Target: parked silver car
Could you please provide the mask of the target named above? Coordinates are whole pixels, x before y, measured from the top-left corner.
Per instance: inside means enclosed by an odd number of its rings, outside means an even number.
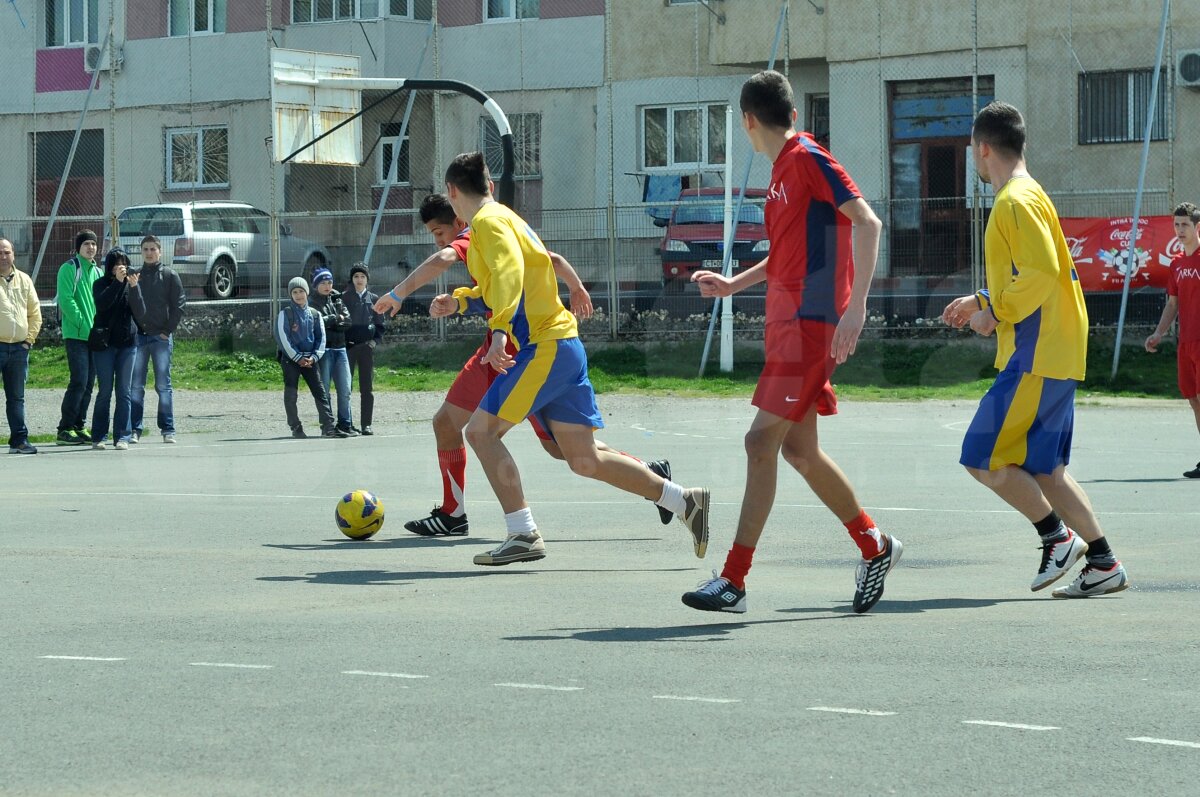
[[[179,274],[185,285],[203,286],[209,298],[224,299],[234,296],[239,286],[268,287],[270,259],[270,220],[268,214],[248,204],[231,201],[198,201],[181,203],[160,203],[126,208],[118,216],[118,244],[127,250],[133,266],[141,265],[140,242],[146,235],[153,235],[161,241],[163,262]],[[331,261],[328,251],[318,243],[294,236],[287,224],[280,224],[280,260],[282,281],[298,274],[311,275],[315,268],[328,265]]]

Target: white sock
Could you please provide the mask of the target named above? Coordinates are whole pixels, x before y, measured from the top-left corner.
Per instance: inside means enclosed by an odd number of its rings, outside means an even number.
[[[529,506],[512,513],[505,514],[506,527],[508,535],[527,535],[537,530]]]
[[[663,487],[662,495],[655,503],[665,509],[677,515],[682,514],[686,507],[683,487],[669,480],[666,480]]]

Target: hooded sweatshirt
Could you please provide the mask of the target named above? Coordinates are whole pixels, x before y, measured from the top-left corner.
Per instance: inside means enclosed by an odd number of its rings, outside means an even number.
[[[317,361],[324,355],[326,346],[324,326],[321,313],[311,306],[302,307],[290,300],[283,306],[278,315],[274,330],[276,341],[282,356],[291,361],[297,363],[304,357],[311,357]]]
[[[66,339],[86,341],[92,327],[96,310],[92,288],[94,281],[102,275],[96,263],[78,254],[61,265],[57,277],[57,299],[62,321],[62,337]]]

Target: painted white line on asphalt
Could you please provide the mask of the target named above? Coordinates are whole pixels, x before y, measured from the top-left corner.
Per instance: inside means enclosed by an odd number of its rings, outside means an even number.
[[[1165,739],[1150,737],[1131,737],[1126,740],[1129,741],[1182,747],[1200,749],[1200,743],[1177,740]]]
[[[724,704],[741,702],[739,699],[711,698],[694,696],[662,695],[652,695],[653,699],[677,700],[686,701],[712,703]]]
[[[430,677],[426,675],[387,672],[365,671],[352,670],[354,671],[342,671],[341,674],[350,675],[367,676],[386,677],[406,679],[424,679]]]
[[[980,720],[964,720],[962,724],[968,724],[1009,728],[1016,729],[1025,730],[1044,731],[1059,730],[1059,727],[1051,726],[1044,726],[1027,724]]]
[[[112,662],[115,661],[125,661],[125,658],[115,657],[69,656],[71,655],[45,655],[38,658],[45,659],[82,661]]]
[[[207,667],[230,668],[253,669],[271,669],[274,665],[251,664],[229,663],[199,662],[191,662],[188,666]]]
[[[556,691],[580,691],[584,687],[568,686],[558,686],[537,684],[517,683],[495,683],[494,687],[502,687],[528,689],[536,689]]]
[[[817,706],[818,707],[808,707],[807,710],[814,711],[872,716],[894,716],[897,712],[850,708]]]

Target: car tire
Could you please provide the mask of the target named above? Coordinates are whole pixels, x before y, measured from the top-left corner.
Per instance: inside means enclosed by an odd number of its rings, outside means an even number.
[[[213,299],[230,299],[236,294],[236,266],[229,258],[221,257],[211,267],[205,286],[205,294]]]

